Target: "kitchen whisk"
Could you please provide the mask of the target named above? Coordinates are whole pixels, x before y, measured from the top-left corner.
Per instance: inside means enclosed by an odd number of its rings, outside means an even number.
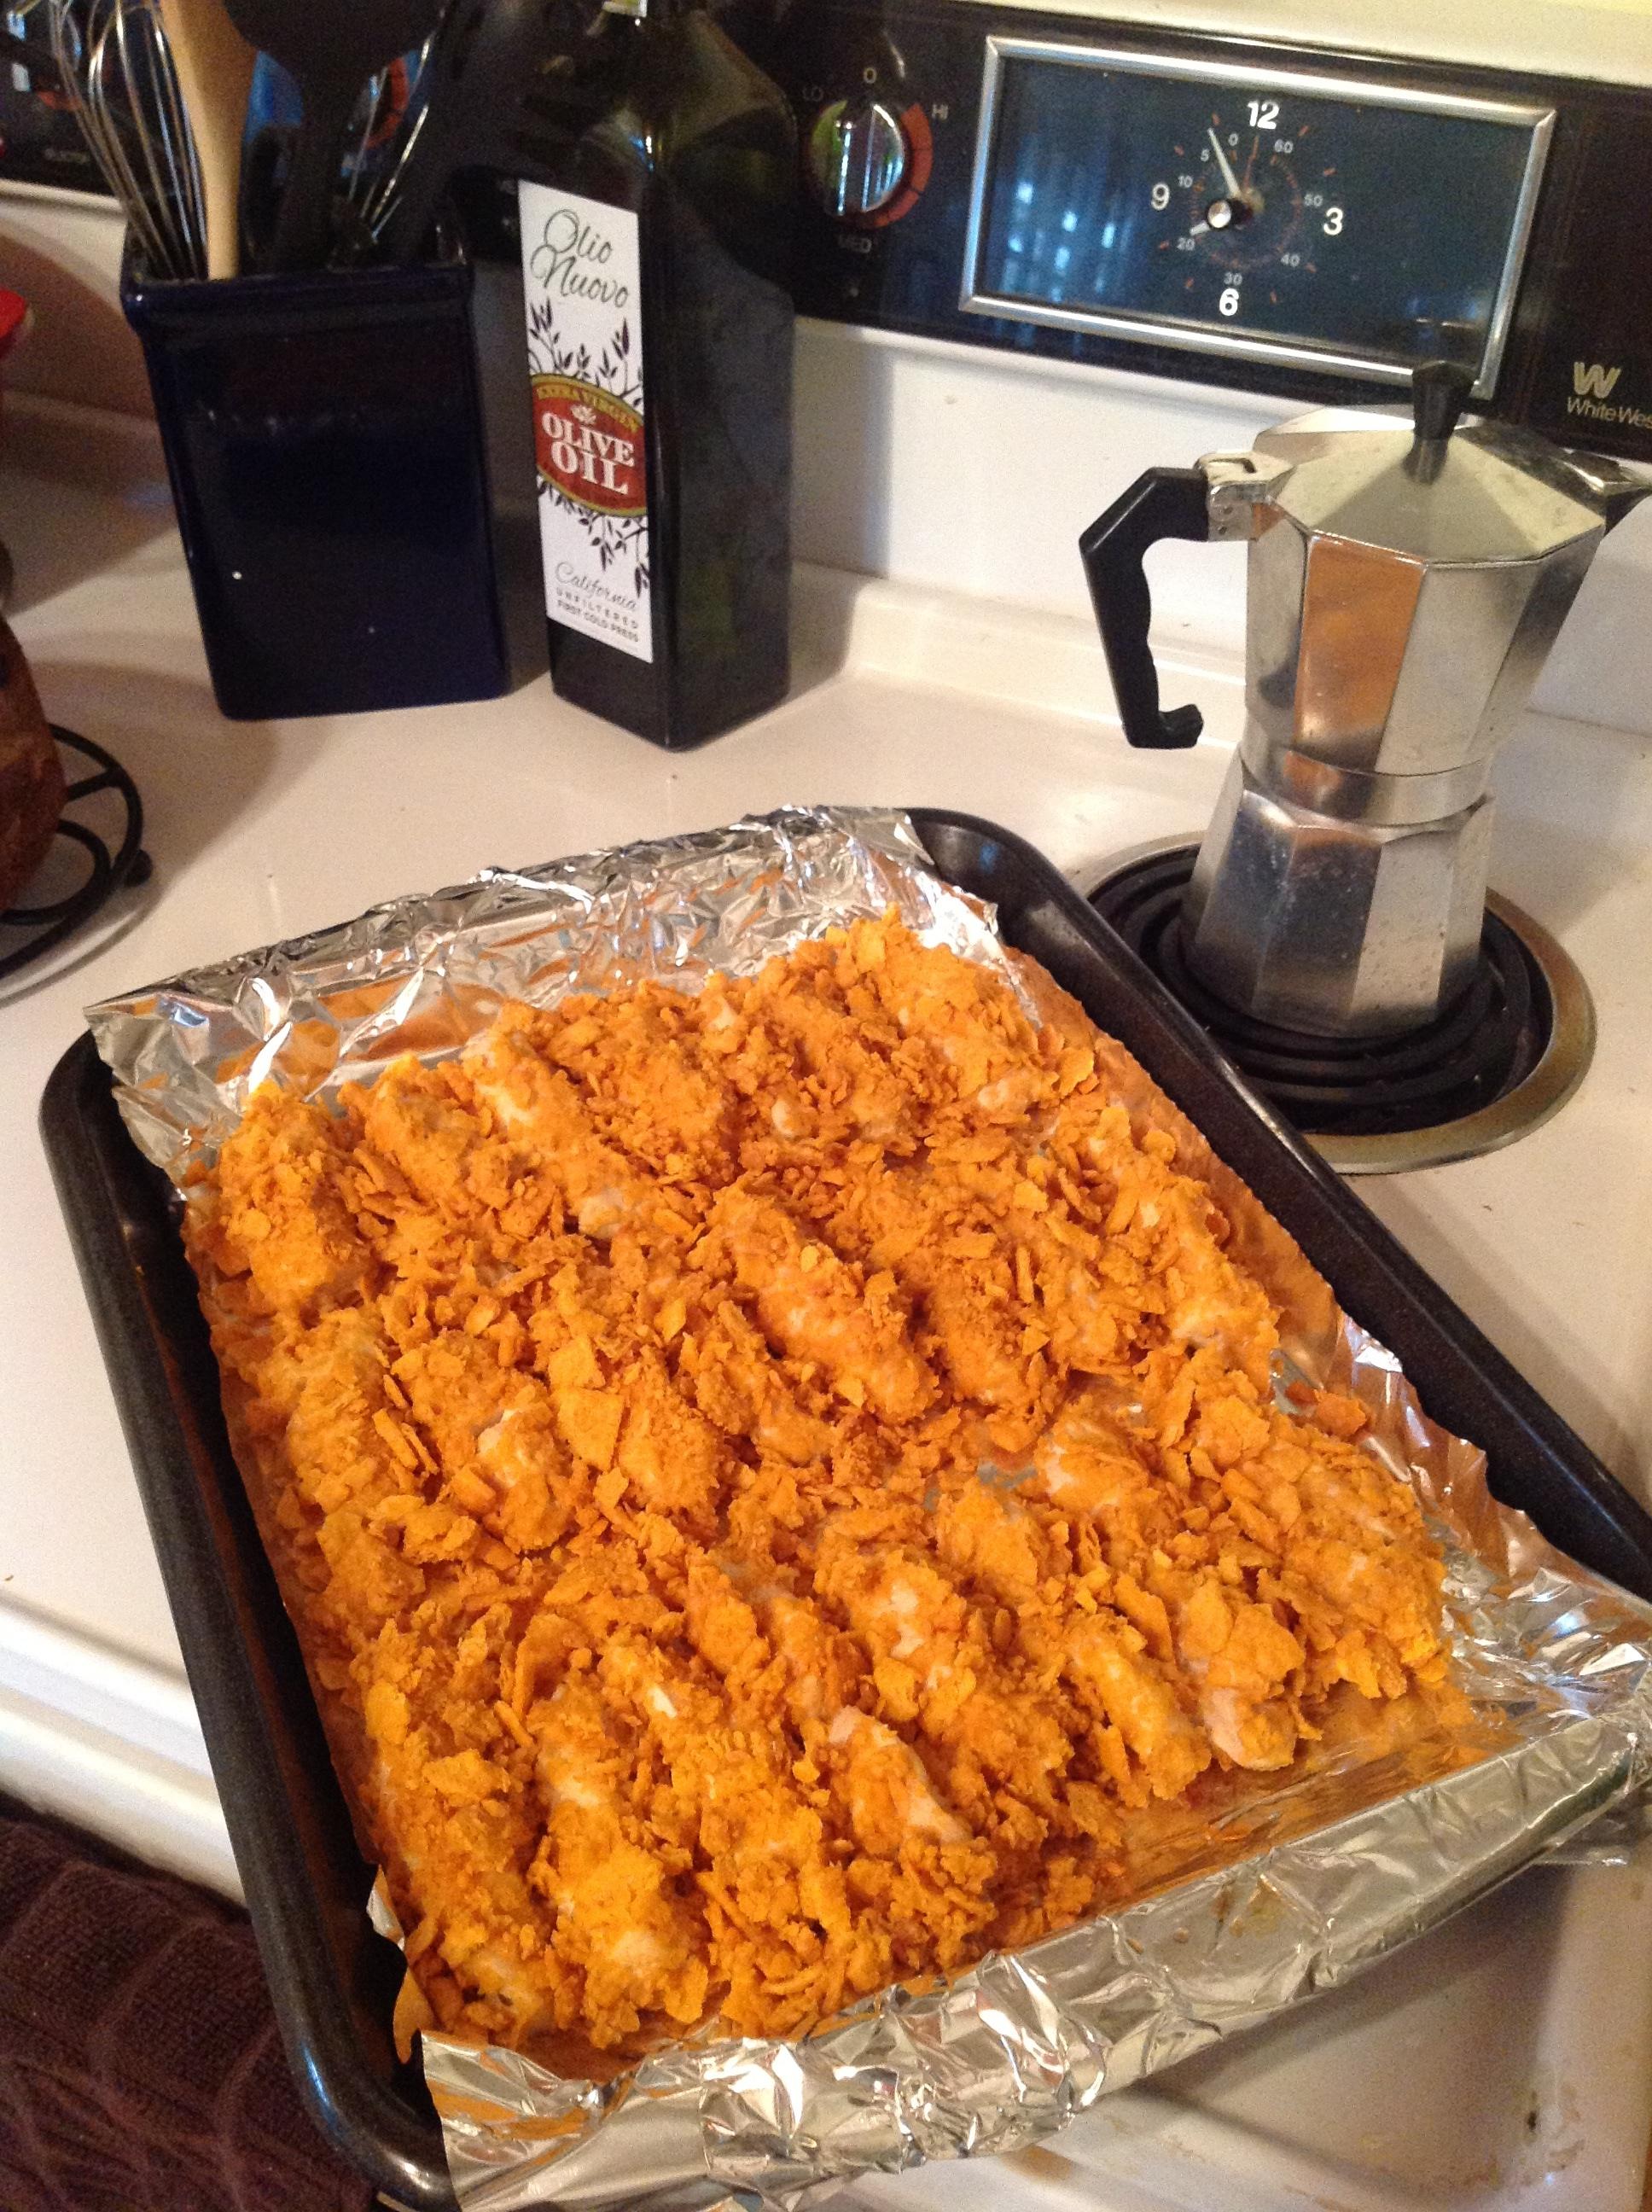
[[[124,210],[145,273],[155,277],[194,278],[207,274],[205,208],[194,143],[165,33],[152,0],[48,0],[52,49],[60,78],[102,174]]]

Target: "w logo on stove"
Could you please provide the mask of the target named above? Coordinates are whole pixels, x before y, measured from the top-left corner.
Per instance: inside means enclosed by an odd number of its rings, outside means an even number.
[[[1600,364],[1574,362],[1571,368],[1574,393],[1580,398],[1590,397],[1602,400],[1609,397],[1621,374],[1621,366],[1606,367]]]

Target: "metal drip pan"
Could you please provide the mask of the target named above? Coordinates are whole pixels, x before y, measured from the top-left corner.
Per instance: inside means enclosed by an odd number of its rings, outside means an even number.
[[[1467,991],[1433,1024],[1400,1038],[1330,1041],[1253,1020],[1214,996],[1187,968],[1181,948],[1180,903],[1198,851],[1197,841],[1172,837],[1134,848],[1114,861],[1089,895],[1092,903],[1232,1059],[1252,1085],[1304,1133],[1333,1169],[1348,1175],[1388,1173],[1442,1164],[1491,1151],[1529,1132],[1557,1112],[1579,1085],[1593,1055],[1595,1031],[1593,1002],[1581,973],[1559,944],[1521,910],[1494,894],[1489,896],[1479,967]]]

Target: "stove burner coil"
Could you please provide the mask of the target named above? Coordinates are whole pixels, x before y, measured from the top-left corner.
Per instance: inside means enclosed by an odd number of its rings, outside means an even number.
[[[1218,998],[1190,971],[1181,939],[1181,905],[1198,849],[1195,843],[1176,841],[1124,859],[1090,896],[1096,907],[1250,1080],[1341,1172],[1391,1172],[1471,1156],[1510,1140],[1557,1110],[1580,1080],[1594,1048],[1593,1011],[1583,981],[1563,950],[1519,911],[1495,896],[1488,904],[1479,967],[1468,988],[1435,1021],[1403,1036],[1361,1040],[1324,1039],[1253,1019]]]
[[[88,859],[85,878],[68,895],[37,906],[15,905],[0,913],[0,929],[27,931],[24,941],[0,952],[0,982],[55,948],[106,903],[118,890],[148,881],[153,863],[142,847],[143,820],[141,798],[130,775],[114,757],[96,743],[54,723],[51,732],[59,745],[94,763],[94,772],[69,782],[64,814],[58,824],[57,836],[81,847]],[[122,803],[125,817],[118,844],[112,854],[104,836],[72,815],[76,805],[112,790]]]

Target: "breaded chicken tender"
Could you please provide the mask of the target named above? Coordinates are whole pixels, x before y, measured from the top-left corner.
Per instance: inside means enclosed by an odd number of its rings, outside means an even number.
[[[918,942],[893,917],[858,925],[692,996],[650,984],[538,1011],[513,1004],[453,1062],[398,1061],[330,1112],[270,1087],[254,1097],[187,1225],[238,1448],[366,1843],[384,1866],[427,2021],[540,2055],[633,2056],[705,2021],[761,2036],[798,2033],[892,1981],[951,1971],[1124,1900],[1144,1824],[1299,1762],[1337,1699],[1385,1709],[1445,1680],[1441,1568],[1413,1494],[1362,1447],[1363,1408],[1327,1395],[1275,1395],[1278,1316],[1193,1155],[1111,1094],[1103,1041],[1072,1010],[1036,1024],[1001,975]]]

